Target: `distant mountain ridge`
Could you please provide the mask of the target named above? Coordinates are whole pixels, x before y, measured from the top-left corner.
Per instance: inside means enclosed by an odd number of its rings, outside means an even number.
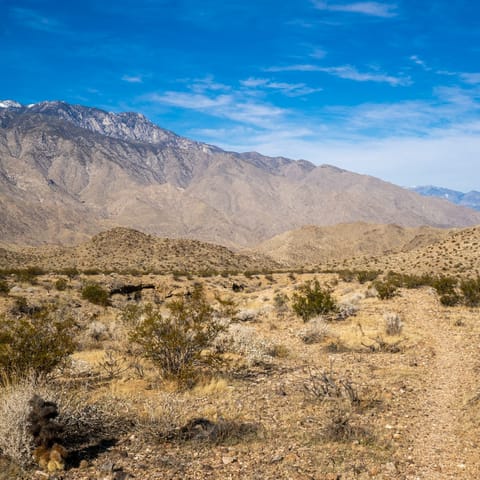
[[[445,199],[455,204],[465,206],[480,211],[480,192],[473,190],[466,193],[459,191],[449,189],[435,186],[420,186],[411,188],[411,190],[428,197],[436,197]]]
[[[331,225],[350,222],[393,223],[404,226],[461,227],[480,223],[480,213],[434,198],[427,198],[376,178],[357,174],[328,165],[316,166],[308,161],[266,156],[253,152],[242,153],[226,152],[217,147],[188,139],[161,128],[138,113],[111,113],[95,108],[50,101],[26,106],[14,101],[2,101],[0,105],[0,242],[35,245],[43,243],[76,244],[103,230],[120,225],[163,237],[184,237],[236,247],[252,246],[275,235],[307,225]]]

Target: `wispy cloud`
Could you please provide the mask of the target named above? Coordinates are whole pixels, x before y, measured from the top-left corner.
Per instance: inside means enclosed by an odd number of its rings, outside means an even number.
[[[198,93],[201,93],[211,91],[226,91],[230,90],[230,86],[227,85],[220,82],[215,81],[213,75],[208,75],[204,77],[191,80],[186,80],[186,83],[189,83],[192,90]]]
[[[313,2],[315,7],[320,10],[339,12],[355,13],[370,16],[386,18],[394,17],[398,14],[397,10],[398,8],[396,4],[373,2],[356,2],[344,4],[333,3],[325,1],[314,0]]]
[[[15,7],[9,11],[16,23],[28,28],[51,33],[64,33],[66,30],[65,26],[58,20],[52,17],[47,17],[31,9]]]
[[[162,105],[166,105],[188,109],[208,114],[214,117],[223,118],[261,128],[271,128],[278,119],[286,115],[287,110],[267,103],[262,103],[258,102],[253,99],[243,97],[240,93],[230,94],[210,95],[191,92],[180,92],[170,91],[162,94],[154,93],[142,97],[142,100]]]
[[[426,71],[431,71],[432,69],[417,55],[411,55],[409,58],[413,63],[419,66],[425,70]]]
[[[271,72],[285,72],[289,71],[308,72],[323,72],[343,79],[347,79],[360,82],[368,82],[387,83],[393,86],[406,86],[411,85],[412,82],[410,78],[405,76],[394,76],[375,71],[369,72],[361,72],[351,65],[347,65],[334,67],[322,67],[317,65],[307,64],[297,64],[294,65],[270,67],[264,70]]]
[[[480,84],[480,73],[460,73],[459,75],[462,81],[466,82],[464,83],[472,84],[477,85],[475,84]]]
[[[260,88],[278,91],[287,96],[294,97],[303,96],[322,91],[322,88],[313,88],[308,86],[304,83],[294,83],[271,81],[273,80],[262,78],[255,78],[251,77],[247,79],[240,81],[241,85],[248,88]]]
[[[121,79],[126,82],[129,83],[143,83],[143,77],[140,75],[123,75]]]

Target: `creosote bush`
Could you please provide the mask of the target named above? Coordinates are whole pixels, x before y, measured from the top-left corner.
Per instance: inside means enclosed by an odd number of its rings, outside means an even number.
[[[141,319],[133,329],[130,336],[131,340],[140,346],[142,354],[153,362],[165,377],[189,381],[195,377],[195,369],[200,365],[204,365],[216,359],[215,355],[206,355],[205,351],[224,327],[214,319],[214,311],[208,302],[201,284],[196,284],[192,292],[183,298],[169,302],[167,306],[170,315],[165,316],[151,306],[146,306],[141,314]]]
[[[397,291],[397,286],[389,281],[381,282],[383,281],[377,281],[373,284],[378,294],[378,297],[383,300],[392,298],[396,295]]]
[[[0,317],[0,369],[8,379],[17,375],[24,375],[30,373],[38,374],[50,372],[69,355],[74,351],[75,345],[73,330],[74,326],[72,319],[60,319],[58,314],[52,308],[42,307],[29,316],[23,315],[17,318],[6,316]]]
[[[83,287],[81,293],[82,298],[96,305],[105,306],[109,305],[109,292],[101,286],[95,283],[91,282],[87,282]]]
[[[56,280],[55,285],[56,290],[61,291],[67,290],[68,284],[67,280],[63,278],[60,278]]]
[[[480,305],[480,276],[475,279],[471,279],[463,280],[460,284],[460,288],[464,297],[464,302],[466,306],[471,307],[476,307]]]
[[[331,290],[322,287],[317,279],[313,281],[307,281],[306,283],[299,287],[298,291],[293,294],[292,308],[294,312],[306,322],[316,316],[337,311],[337,306],[335,301],[331,294]]]
[[[10,287],[7,281],[1,278],[0,279],[0,295],[8,295],[9,291],[10,291]]]

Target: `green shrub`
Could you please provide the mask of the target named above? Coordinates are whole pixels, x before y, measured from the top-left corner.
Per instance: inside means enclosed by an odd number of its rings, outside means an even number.
[[[92,282],[87,282],[83,287],[81,293],[82,298],[94,304],[98,305],[105,306],[109,305],[109,292],[101,286],[97,284]]]
[[[45,270],[40,267],[36,266],[30,266],[23,269],[19,269],[15,271],[16,278],[20,282],[24,282],[34,284],[36,283],[36,277],[45,274]]]
[[[476,279],[471,279],[463,280],[460,284],[460,288],[464,297],[464,301],[465,305],[471,307],[475,307],[480,305],[480,276]]]
[[[294,292],[293,296],[292,307],[293,311],[306,322],[316,316],[336,311],[337,307],[336,303],[331,294],[330,290],[326,288],[322,288],[318,280],[316,278],[313,282],[308,281],[303,285],[299,287],[298,292]]]
[[[388,281],[377,281],[373,284],[378,293],[379,298],[383,300],[392,298],[392,297],[396,295],[397,291],[397,287],[395,284]]]
[[[142,314],[142,318],[133,329],[130,336],[131,340],[140,346],[143,356],[151,360],[161,372],[164,377],[187,381],[195,379],[196,368],[202,365],[208,364],[215,359],[214,354],[206,355],[205,351],[224,328],[214,320],[214,311],[206,299],[203,287],[199,284],[195,284],[193,291],[188,296],[171,302],[166,305],[169,311],[170,316],[164,316],[150,305],[144,308]],[[127,314],[126,318],[132,323],[131,315]]]
[[[455,288],[457,285],[457,279],[452,277],[440,276],[432,280],[432,285],[435,289],[439,295],[443,296],[444,295],[455,295]]]
[[[73,339],[73,321],[69,319],[59,319],[53,309],[41,308],[30,316],[24,315],[19,318],[13,318],[6,316],[0,317],[0,370],[9,378],[19,375],[23,376],[30,373],[38,374],[50,372],[63,360],[74,351],[75,343]]]
[[[457,305],[461,302],[462,298],[461,296],[454,292],[455,293],[446,293],[440,296],[439,301],[440,299],[440,303],[444,306],[453,306]]]
[[[59,272],[67,276],[68,278],[72,279],[79,275],[80,272],[79,271],[76,267],[68,267],[63,269]]]
[[[379,273],[378,271],[370,270],[367,270],[363,271],[359,271],[356,273],[357,279],[361,284],[365,283],[368,281],[373,281],[378,277]]]
[[[67,280],[63,278],[59,278],[55,283],[55,288],[59,291],[63,291],[67,289],[68,285],[68,284]]]
[[[3,279],[0,278],[0,295],[8,295],[9,291],[10,291],[10,287],[7,281]]]

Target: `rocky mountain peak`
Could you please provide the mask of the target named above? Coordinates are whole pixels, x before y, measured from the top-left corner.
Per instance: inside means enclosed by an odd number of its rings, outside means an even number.
[[[0,100],[0,108],[22,108],[22,104],[19,103],[13,100]]]

